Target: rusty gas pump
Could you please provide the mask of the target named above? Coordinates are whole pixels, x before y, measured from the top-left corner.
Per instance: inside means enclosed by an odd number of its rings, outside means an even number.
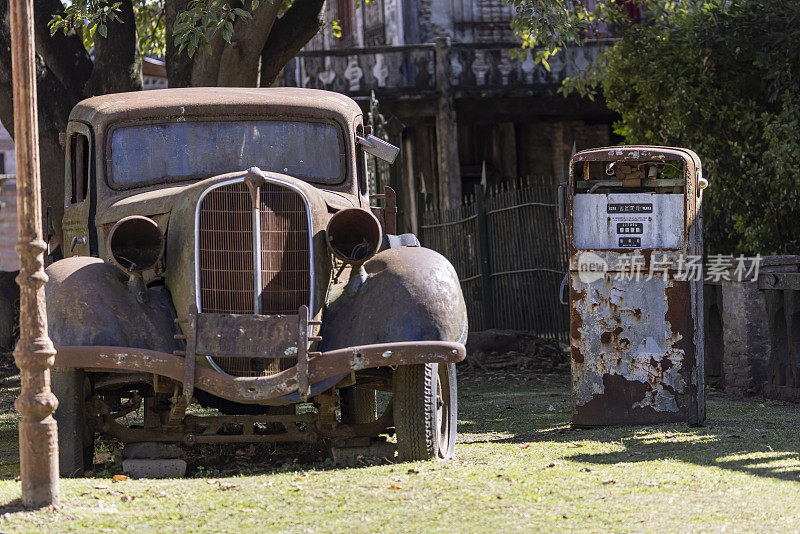
[[[704,392],[702,300],[702,223],[701,211],[702,191],[708,184],[702,177],[700,159],[689,149],[629,145],[586,150],[572,156],[568,181],[560,190],[561,215],[569,221],[569,297],[571,330],[572,424],[576,426],[678,422],[700,423],[705,419]]]

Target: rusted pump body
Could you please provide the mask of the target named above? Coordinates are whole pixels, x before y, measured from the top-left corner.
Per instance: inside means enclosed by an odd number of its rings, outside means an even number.
[[[702,177],[699,157],[688,149],[629,145],[579,151],[571,160],[569,180],[560,196],[569,227],[569,296],[571,331],[572,421],[575,426],[677,422],[701,423],[705,418],[704,393],[702,300],[702,277],[686,269],[702,258],[702,190],[707,184]]]

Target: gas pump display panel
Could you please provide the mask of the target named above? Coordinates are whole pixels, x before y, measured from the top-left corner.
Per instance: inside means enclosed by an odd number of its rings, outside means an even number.
[[[653,248],[676,249],[682,247],[684,239],[684,198],[682,194],[662,193],[581,193],[574,196],[574,246],[578,249],[618,249],[631,248],[646,249]]]

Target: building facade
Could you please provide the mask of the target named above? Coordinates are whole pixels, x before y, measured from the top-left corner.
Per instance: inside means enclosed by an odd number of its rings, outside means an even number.
[[[520,50],[510,27],[514,11],[501,0],[372,0],[354,8],[352,0],[338,0],[327,5],[329,19],[338,21],[342,36],[336,37],[331,26],[320,32],[284,70],[279,85],[321,88],[349,94],[368,111],[371,93],[378,99],[380,112],[386,118],[394,116],[403,124],[402,135],[392,140],[402,144],[402,167],[391,184],[397,188],[405,229],[416,228],[415,206],[422,191],[428,202],[438,206],[457,206],[484,176],[489,184],[526,180],[536,182],[561,180],[573,151],[612,143],[611,124],[615,117],[602,103],[556,93],[564,78],[579,75],[610,42],[602,39],[589,40],[584,46],[567,49],[550,60],[549,70],[534,61],[534,53]]]

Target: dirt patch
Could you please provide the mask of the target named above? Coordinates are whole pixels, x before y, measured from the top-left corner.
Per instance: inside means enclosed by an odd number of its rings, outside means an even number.
[[[565,373],[569,371],[568,345],[555,340],[542,338],[528,332],[495,329],[478,332],[470,332],[466,345],[467,351],[467,359],[458,365],[459,372],[464,374],[507,373]]]

